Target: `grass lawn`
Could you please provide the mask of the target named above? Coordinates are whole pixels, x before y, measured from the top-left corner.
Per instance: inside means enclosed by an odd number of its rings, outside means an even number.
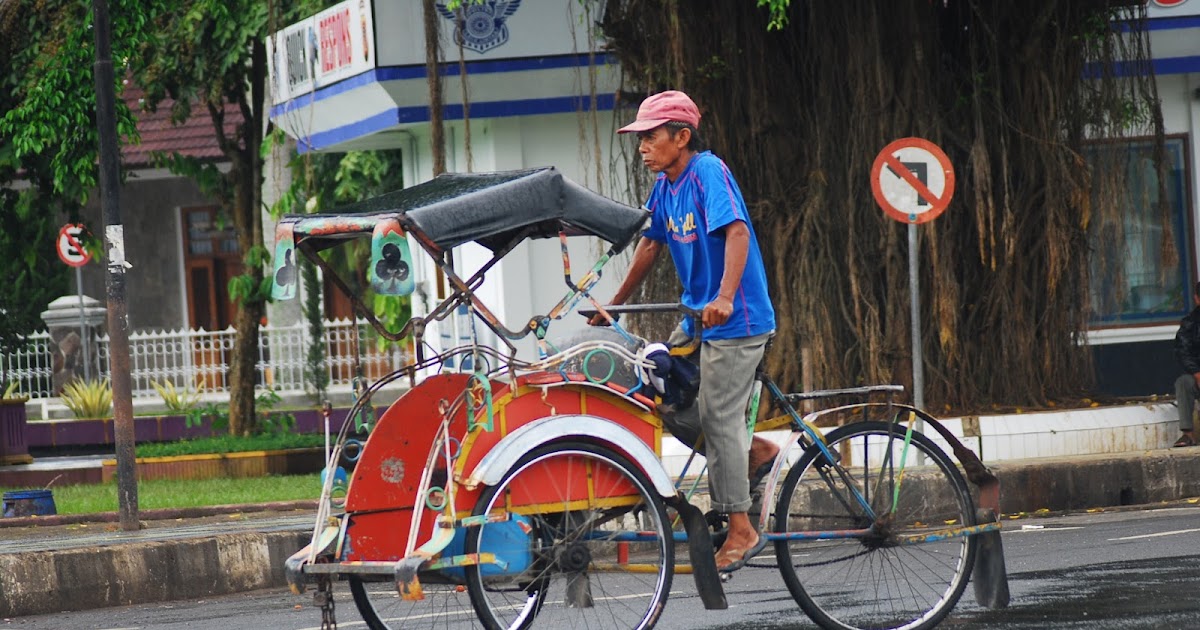
[[[304,475],[272,476],[251,478],[194,480],[176,480],[172,479],[140,481],[138,485],[138,509],[142,510],[301,500],[316,500],[320,494],[320,474],[316,473]],[[118,511],[116,481],[109,483],[51,487],[58,514],[79,514]],[[19,490],[16,488],[0,488],[0,491]]]

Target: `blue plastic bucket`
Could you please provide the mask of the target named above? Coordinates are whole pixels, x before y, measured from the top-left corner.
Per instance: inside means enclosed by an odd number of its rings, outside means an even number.
[[[533,563],[532,550],[533,537],[527,532],[532,529],[528,518],[518,514],[511,514],[508,521],[488,524],[486,537],[480,552],[495,554],[497,558],[506,563],[506,568],[502,569],[497,564],[482,564],[480,570],[482,575],[487,576],[502,574],[516,575],[526,570]],[[464,553],[466,528],[458,527],[449,545],[441,553],[443,559],[459,556]],[[466,579],[463,567],[447,567],[440,571],[460,582]]]
[[[51,490],[22,490],[3,493],[3,516],[7,518],[36,515],[41,516],[58,514]]]

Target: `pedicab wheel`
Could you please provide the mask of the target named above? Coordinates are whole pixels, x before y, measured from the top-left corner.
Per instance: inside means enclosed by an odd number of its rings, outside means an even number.
[[[536,448],[521,458],[498,484],[483,490],[473,514],[490,516],[487,523],[467,528],[465,553],[492,553],[501,563],[465,567],[467,589],[480,621],[489,630],[521,628],[535,621],[540,628],[573,628],[650,629],[662,613],[671,584],[674,566],[674,542],[664,503],[643,472],[624,457],[604,447],[583,443],[555,443]]]
[[[476,625],[475,616],[469,597],[463,590],[462,586],[453,584],[421,583],[425,598],[418,601],[406,601],[400,598],[395,583],[387,579],[372,581],[350,575],[348,579],[353,599],[363,620],[371,630],[390,630],[426,628],[470,628]]]
[[[914,432],[906,441],[906,426],[870,420],[835,429],[826,436],[829,447],[838,455],[836,465],[813,447],[806,451],[784,480],[776,510],[776,532],[803,532],[875,529],[864,537],[817,540],[777,540],[776,554],[782,577],[801,608],[822,628],[839,630],[878,629],[922,630],[934,627],[948,615],[964,591],[974,563],[977,541],[975,536],[937,536],[935,532],[975,524],[975,513],[965,480],[948,456],[923,434]],[[856,487],[877,516],[870,518],[849,488]]]

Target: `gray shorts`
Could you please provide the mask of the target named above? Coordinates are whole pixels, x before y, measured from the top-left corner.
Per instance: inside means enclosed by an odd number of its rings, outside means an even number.
[[[748,474],[750,438],[746,418],[747,405],[753,389],[755,372],[763,356],[766,344],[772,332],[751,337],[702,342],[699,360],[701,383],[696,403],[687,409],[662,418],[664,423],[674,436],[690,447],[695,446],[701,435],[706,437],[699,451],[707,458],[710,494],[713,509],[723,513],[746,512],[751,505]],[[680,326],[669,336],[671,345],[684,345],[689,339]]]

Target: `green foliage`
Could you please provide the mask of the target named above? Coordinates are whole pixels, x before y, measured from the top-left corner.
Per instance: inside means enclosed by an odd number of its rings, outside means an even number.
[[[172,121],[181,122],[193,115],[192,107],[223,109],[225,102],[239,103],[246,99],[246,91],[253,81],[255,69],[248,63],[253,45],[260,43],[267,35],[268,4],[253,0],[192,0],[178,3],[172,11],[157,15],[151,35],[139,51],[139,58],[135,66],[137,83],[147,91],[147,105],[154,108],[168,96],[175,98],[171,111]]]
[[[387,323],[389,329],[397,330],[412,317],[411,299],[406,296],[400,299],[394,296],[374,295],[372,304],[374,313],[377,319]],[[377,347],[381,350],[391,347],[394,343],[381,336],[376,338]],[[408,347],[408,337],[397,344],[402,347]]]
[[[314,403],[319,405],[325,398],[330,379],[325,363],[326,355],[324,316],[321,306],[321,297],[322,293],[316,266],[306,260],[301,266],[301,273],[304,289],[303,313],[309,325],[310,341],[306,353],[304,376],[305,382],[313,395]]]
[[[2,394],[0,394],[0,400],[9,400],[17,398],[19,393],[19,388],[20,382],[14,379],[5,386]]]
[[[791,0],[756,0],[758,7],[768,7],[769,11],[769,15],[768,30],[782,30],[787,23],[787,11]]]
[[[250,273],[244,273],[230,279],[227,288],[231,300],[244,305],[249,304],[263,304],[271,301],[272,276],[258,277]],[[243,268],[258,270],[270,264],[270,252],[261,244],[255,244],[243,255]]]
[[[36,3],[26,0],[28,42],[13,58],[11,67],[23,70],[11,77],[12,106],[0,118],[0,136],[8,140],[17,159],[39,161],[39,173],[49,184],[49,191],[81,203],[97,182],[97,128],[95,122],[95,89],[93,73],[79,70],[94,67],[95,55],[91,3],[62,0],[46,0]],[[128,68],[124,64],[147,38],[150,22],[165,5],[159,0],[110,0],[111,44],[117,95],[122,91],[122,78]],[[119,97],[116,103],[117,126],[120,136],[137,139],[134,117]]]
[[[258,431],[255,435],[281,435],[292,432],[295,425],[295,418],[293,414],[274,410],[283,399],[273,390],[269,389],[259,392],[255,399]],[[228,403],[209,402],[202,405],[192,407],[185,414],[185,426],[189,428],[201,426],[206,418],[211,420],[211,428],[215,431],[223,431],[229,427],[229,407]],[[232,439],[244,439],[239,436]]]
[[[40,314],[51,301],[67,293],[69,289],[69,268],[58,260],[49,244],[53,243],[61,226],[63,206],[61,202],[34,187],[19,191],[0,188],[0,253],[0,276],[5,279],[4,291],[0,291],[0,353],[9,354],[24,349],[28,335],[44,327]],[[5,172],[14,173],[15,163],[8,168],[0,162],[0,183],[7,179]]]
[[[272,389],[268,389],[259,393],[256,397],[256,410],[259,415],[258,424],[260,435],[270,435],[277,436],[291,433],[295,426],[295,416],[289,413],[274,411],[275,407],[281,402],[281,397]]]
[[[187,416],[194,407],[198,404],[201,394],[199,390],[194,391],[187,388],[177,389],[172,381],[166,380],[161,383],[157,381],[151,381],[151,385],[159,394],[167,408],[173,414]]]
[[[208,160],[203,161],[194,157],[184,156],[177,153],[171,154],[156,152],[151,155],[151,160],[157,166],[168,169],[172,173],[191,179],[204,194],[219,199],[229,198],[231,194],[230,184],[225,175],[221,172],[218,164]]]
[[[69,408],[76,418],[83,419],[105,418],[111,416],[112,412],[113,393],[108,378],[101,381],[90,381],[76,380],[64,386],[61,395],[62,403]]]
[[[229,412],[227,403],[208,402],[202,405],[196,406],[188,410],[185,415],[185,427],[190,428],[201,426],[206,418],[210,419],[213,431],[222,431],[228,428],[229,422]]]
[[[235,276],[229,280],[227,290],[232,301],[243,304],[265,303],[269,301],[273,279],[269,276],[262,278],[256,278],[250,273]]]

